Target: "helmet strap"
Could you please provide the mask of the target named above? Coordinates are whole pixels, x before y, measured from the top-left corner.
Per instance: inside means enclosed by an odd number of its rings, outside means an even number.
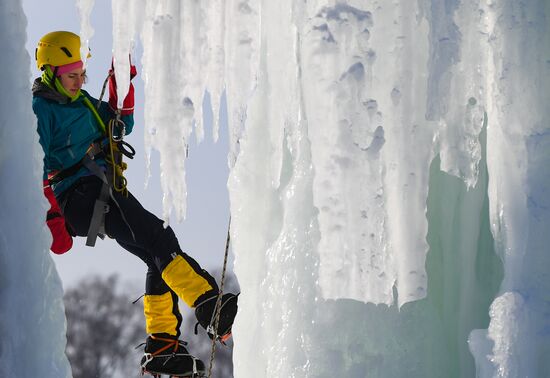
[[[53,72],[51,68],[51,66],[44,66],[44,69],[42,75],[42,82],[47,85],[53,89],[55,89],[54,86],[55,77]]]
[[[70,99],[70,102],[74,101],[80,97],[81,93],[80,91],[74,96],[67,92],[63,86],[60,80],[57,76],[58,67],[55,67],[52,72],[51,66],[47,66],[43,74],[43,82],[51,88]]]

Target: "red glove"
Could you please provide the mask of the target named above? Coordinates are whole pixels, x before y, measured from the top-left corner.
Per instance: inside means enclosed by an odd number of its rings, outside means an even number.
[[[109,78],[109,104],[112,109],[115,110],[118,108],[118,104],[117,87],[116,80],[114,72],[114,64],[112,63],[111,69],[109,72],[113,74]],[[121,110],[121,115],[126,115],[133,114],[134,108],[134,85],[130,82],[128,93],[126,97],[123,102],[123,106]],[[131,62],[131,57],[130,60],[130,81],[137,75],[137,70],[135,66]]]
[[[53,239],[51,247],[50,246],[51,251],[57,254],[63,254],[70,250],[73,244],[73,240],[66,227],[65,220],[55,197],[54,193],[47,180],[43,180],[44,190],[44,194],[50,204],[50,208],[47,213],[47,220],[46,222],[51,232]]]

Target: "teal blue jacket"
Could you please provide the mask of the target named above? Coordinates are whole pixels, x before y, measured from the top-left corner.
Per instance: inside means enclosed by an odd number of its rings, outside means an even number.
[[[38,77],[33,86],[33,100],[32,104],[33,110],[37,117],[37,126],[39,137],[39,141],[44,151],[44,180],[52,173],[71,167],[81,161],[91,144],[95,141],[106,139],[99,123],[92,112],[84,102],[84,95],[96,106],[98,100],[90,96],[86,91],[82,90],[82,95],[74,101],[46,85]],[[83,166],[77,173],[52,186],[54,191],[57,196],[70,187],[78,178],[92,174]],[[113,117],[114,113],[107,102],[102,102],[98,110],[99,115],[106,126]],[[133,115],[122,116],[122,120],[126,125],[126,135],[131,132],[134,124]],[[103,159],[96,159],[97,163],[103,166],[107,164]]]

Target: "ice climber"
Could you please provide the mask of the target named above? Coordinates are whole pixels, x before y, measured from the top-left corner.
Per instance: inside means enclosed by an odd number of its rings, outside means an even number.
[[[66,31],[56,31],[44,35],[38,43],[35,54],[37,66],[43,75],[34,81],[32,106],[37,118],[39,140],[44,152],[44,192],[51,206],[47,214],[47,223],[53,235],[51,250],[59,255],[66,252],[72,247],[72,236],[88,236],[88,245],[94,245],[96,236],[107,235],[128,251],[143,260],[148,266],[144,304],[147,337],[141,364],[143,371],[153,375],[165,374],[181,377],[204,375],[205,367],[203,362],[189,354],[185,347],[186,343],[179,339],[182,318],[178,309],[178,297],[194,310],[198,321],[206,330],[210,336],[223,341],[230,336],[232,324],[237,311],[237,295],[223,294],[218,331],[216,335],[211,326],[219,290],[213,277],[181,249],[172,228],[163,228],[163,222],[145,209],[132,194],[127,191],[122,173],[125,167],[120,154],[131,156],[132,149],[120,138],[133,130],[134,89],[132,83],[122,109],[117,109],[116,79],[112,68],[109,80],[109,103],[95,99],[82,89],[86,74],[80,51],[81,45],[79,35]],[[131,66],[130,79],[136,75],[136,66]]]

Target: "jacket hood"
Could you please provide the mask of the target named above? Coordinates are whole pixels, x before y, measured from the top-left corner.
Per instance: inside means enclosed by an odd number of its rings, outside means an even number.
[[[32,88],[32,92],[34,97],[40,97],[57,102],[61,104],[66,104],[72,100],[66,96],[65,96],[53,89],[49,86],[42,82],[42,80],[39,76],[34,82]]]

